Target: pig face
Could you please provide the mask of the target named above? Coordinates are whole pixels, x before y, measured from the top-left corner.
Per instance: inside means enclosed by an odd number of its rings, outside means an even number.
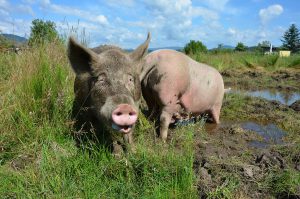
[[[131,132],[137,120],[139,103],[141,96],[140,75],[143,62],[143,58],[147,52],[150,39],[149,33],[147,40],[134,51],[130,53],[125,52],[119,48],[115,47],[108,48],[98,54],[95,52],[80,45],[72,38],[70,38],[68,52],[69,59],[71,63],[72,67],[76,74],[77,78],[84,79],[85,91],[84,91],[86,99],[84,101],[88,100],[90,108],[91,108],[93,113],[99,121],[99,123],[103,124],[110,129],[121,133],[126,134]],[[86,78],[80,78],[84,76]]]

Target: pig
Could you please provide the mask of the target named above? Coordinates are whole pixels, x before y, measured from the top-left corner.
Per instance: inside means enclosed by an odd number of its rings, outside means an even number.
[[[76,75],[74,85],[75,98],[73,103],[72,116],[75,121],[75,131],[94,132],[103,144],[111,146],[113,153],[119,153],[122,148],[123,150],[125,145],[129,145],[133,143],[132,133],[138,118],[139,110],[139,105],[141,97],[141,86],[140,81],[141,69],[144,64],[144,58],[147,53],[148,46],[150,41],[150,34],[149,32],[146,41],[131,53],[125,51],[118,47],[114,46],[106,45],[91,49],[85,47],[79,44],[70,36],[68,47],[68,57],[71,65]],[[118,142],[119,147],[115,147]]]
[[[142,86],[142,93],[145,100],[152,115],[157,115],[159,124],[159,136],[165,142],[167,138],[168,129],[173,117],[184,112],[191,114],[193,116],[197,116],[204,113],[210,115],[213,122],[219,123],[220,110],[221,110],[224,91],[224,84],[221,74],[214,68],[205,64],[197,62],[179,51],[165,49],[152,52],[145,57],[146,62],[143,67],[141,84]]]

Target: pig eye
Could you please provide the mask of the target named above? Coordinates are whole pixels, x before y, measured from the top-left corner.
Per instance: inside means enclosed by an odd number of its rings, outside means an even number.
[[[134,80],[133,76],[129,75],[128,78],[129,82],[134,82]]]
[[[100,74],[98,77],[98,82],[103,83],[106,81],[106,75],[104,74]]]

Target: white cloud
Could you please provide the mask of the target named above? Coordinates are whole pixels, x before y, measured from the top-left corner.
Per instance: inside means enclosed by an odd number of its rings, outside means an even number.
[[[228,31],[227,31],[229,35],[234,36],[236,34],[236,30],[233,28],[229,28]]]
[[[16,19],[11,22],[9,21],[0,21],[0,31],[4,33],[10,33],[15,34],[20,36],[24,36],[28,37],[30,32],[30,25],[31,21],[28,21],[20,19]]]
[[[4,33],[13,33],[24,37],[25,33],[28,35],[30,28],[30,22],[25,20],[13,17],[12,18],[12,13],[27,14],[32,16],[35,14],[34,13],[30,6],[25,5],[20,3],[16,5],[11,4],[9,1],[5,0],[0,0],[0,31]]]
[[[193,25],[193,21],[197,18],[204,23],[208,25],[211,24],[213,28],[219,26],[218,22],[219,16],[217,12],[207,8],[200,6],[193,6],[191,0],[180,0],[176,1],[170,0],[142,0],[145,4],[147,12],[150,16],[147,17],[150,22],[146,22],[148,28],[154,32],[159,33],[160,39],[163,40],[171,40],[174,42],[176,42],[186,38],[191,32]],[[139,23],[135,25],[143,25]]]
[[[192,8],[193,16],[199,16],[206,20],[211,22],[213,20],[218,20],[219,16],[217,12],[201,7],[194,7]]]
[[[259,11],[259,15],[262,25],[264,25],[270,21],[272,19],[277,16],[281,15],[281,14],[283,11],[283,7],[281,5],[277,4],[273,5],[272,5],[264,9],[262,9]]]
[[[27,5],[21,4],[14,5],[9,2],[6,0],[0,0],[0,14],[7,13],[22,13],[32,15],[34,15],[34,13],[31,7]]]
[[[96,16],[95,20],[101,24],[108,25],[108,21],[106,17],[103,15],[100,15]]]
[[[119,6],[126,7],[131,7],[135,5],[135,1],[133,0],[121,0],[123,1],[117,0],[106,0],[106,3],[111,6],[116,7],[121,7]]]
[[[45,9],[49,10],[49,9],[59,14],[62,14],[70,16],[75,16],[94,22],[96,22],[102,25],[108,25],[109,23],[107,19],[104,15],[97,15],[93,14],[90,12],[83,10],[78,9],[73,7],[65,6],[60,5],[51,3],[50,0],[42,0],[42,7]]]
[[[211,8],[213,8],[213,9],[221,11],[224,10],[226,5],[229,1],[230,0],[204,0],[206,1],[202,1]]]
[[[4,32],[15,33],[23,36],[25,31],[29,35],[31,21],[16,21],[22,17],[18,13],[26,13],[45,20],[50,20],[56,23],[57,28],[61,34],[68,36],[72,32],[78,35],[79,40],[85,36],[91,48],[104,43],[117,45],[126,48],[134,48],[145,40],[148,31],[152,32],[151,47],[174,46],[182,46],[190,40],[200,40],[210,48],[215,47],[219,43],[234,45],[241,40],[247,45],[252,45],[257,44],[259,40],[279,40],[281,32],[271,26],[266,29],[264,27],[268,22],[281,14],[284,11],[281,5],[272,5],[259,11],[259,15],[262,26],[245,29],[239,28],[239,24],[235,27],[231,22],[235,15],[239,13],[239,17],[244,17],[242,11],[236,12],[237,7],[231,7],[230,0],[194,0],[126,0],[122,1],[114,0],[100,0],[98,5],[85,3],[83,8],[78,4],[64,4],[48,0],[22,0],[18,3],[12,3],[8,0],[0,0],[0,27]],[[65,22],[61,22],[65,16]],[[42,9],[35,10],[37,7]]]

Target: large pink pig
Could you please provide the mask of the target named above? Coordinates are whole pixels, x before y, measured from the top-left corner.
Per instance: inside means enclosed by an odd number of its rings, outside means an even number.
[[[160,129],[160,137],[165,141],[167,137],[168,128],[174,115],[182,112],[182,110],[195,116],[204,113],[210,114],[212,121],[219,124],[220,109],[221,109],[224,92],[224,85],[222,77],[218,71],[212,67],[202,63],[199,63],[182,53],[172,50],[158,50],[151,53],[146,56],[146,64],[143,68],[141,76],[142,84],[142,92],[144,97],[151,112],[159,115]]]

